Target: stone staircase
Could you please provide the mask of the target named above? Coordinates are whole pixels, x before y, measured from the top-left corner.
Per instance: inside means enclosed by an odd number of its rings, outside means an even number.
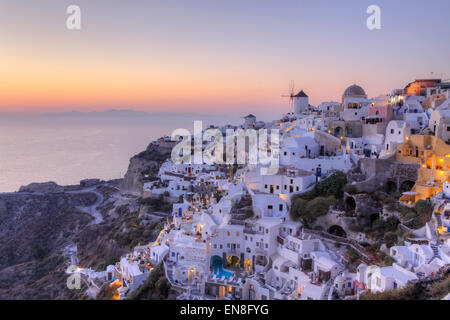
[[[435,213],[435,217],[437,224],[438,229],[440,229],[442,227],[442,223],[441,214]]]
[[[439,253],[439,249],[437,244],[435,243],[430,243],[430,246],[433,252],[433,256],[428,262],[429,265],[435,258],[437,258],[441,259],[441,257]]]
[[[330,290],[334,283],[334,281],[338,276],[342,275],[345,270],[346,269],[343,269],[332,278],[326,283],[326,286],[321,296],[320,300],[329,300],[330,292]]]

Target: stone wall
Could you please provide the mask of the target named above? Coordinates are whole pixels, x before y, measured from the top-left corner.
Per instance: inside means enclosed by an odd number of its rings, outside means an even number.
[[[384,189],[389,180],[396,185],[398,191],[403,182],[408,181],[416,182],[418,175],[418,170],[420,166],[418,164],[406,163],[392,161],[393,157],[386,159],[382,159],[362,158],[359,162],[358,167],[348,175],[349,182],[353,184],[357,188],[358,192],[373,192],[379,189]],[[361,181],[361,177],[366,177],[366,179]]]

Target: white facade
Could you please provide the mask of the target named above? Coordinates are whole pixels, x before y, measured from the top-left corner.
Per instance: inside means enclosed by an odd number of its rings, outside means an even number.
[[[387,290],[391,290],[405,287],[409,281],[415,280],[419,279],[416,274],[407,270],[399,265],[395,263],[391,266],[387,267],[368,267],[365,265],[360,265],[357,270],[356,279],[359,283],[363,283],[366,290],[373,292],[382,292]]]
[[[343,104],[344,108],[341,114],[341,118],[345,121],[359,121],[364,119],[368,117],[370,105],[372,104],[372,100],[364,99],[366,98],[350,97],[346,97]]]
[[[381,153],[381,157],[389,156],[395,153],[397,149],[398,145],[405,143],[410,136],[411,136],[411,132],[409,124],[405,121],[395,120],[391,120],[386,129],[385,141],[384,142],[384,147]]]
[[[297,159],[302,158],[316,158],[319,154],[319,145],[315,140],[313,134],[306,134],[302,136],[297,136],[289,137],[283,141],[280,150],[280,165],[292,165]]]
[[[308,109],[309,105],[309,99],[307,95],[302,91],[293,97],[294,101],[294,113],[297,115],[301,114]]]

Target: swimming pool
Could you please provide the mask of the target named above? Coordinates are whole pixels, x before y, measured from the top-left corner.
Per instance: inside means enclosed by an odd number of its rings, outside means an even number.
[[[213,272],[219,279],[223,277],[227,278],[226,279],[230,278],[233,273],[232,271],[224,269],[223,266],[222,258],[221,258],[218,256],[213,256],[211,259],[211,265],[213,268]]]
[[[186,231],[191,231],[193,226],[192,223],[188,223],[190,224],[184,224],[182,227],[183,230]]]

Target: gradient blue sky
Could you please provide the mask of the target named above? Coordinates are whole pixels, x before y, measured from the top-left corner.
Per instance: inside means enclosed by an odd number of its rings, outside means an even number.
[[[330,100],[338,100],[346,87],[354,83],[362,85],[371,97],[404,86],[415,78],[430,77],[430,71],[437,77],[450,78],[450,1],[360,0],[324,1],[278,0],[176,1],[56,0],[50,1],[0,0],[0,112],[39,112],[75,110],[101,110],[115,108],[129,108],[154,112],[164,111],[231,112],[236,113],[277,114],[288,111],[287,102],[279,96],[287,92],[290,80],[295,80],[297,89],[305,89],[314,104]],[[82,31],[70,31],[65,28],[66,9],[69,4],[78,4],[82,11]],[[366,7],[374,3],[381,7],[382,30],[371,31],[366,28]]]

